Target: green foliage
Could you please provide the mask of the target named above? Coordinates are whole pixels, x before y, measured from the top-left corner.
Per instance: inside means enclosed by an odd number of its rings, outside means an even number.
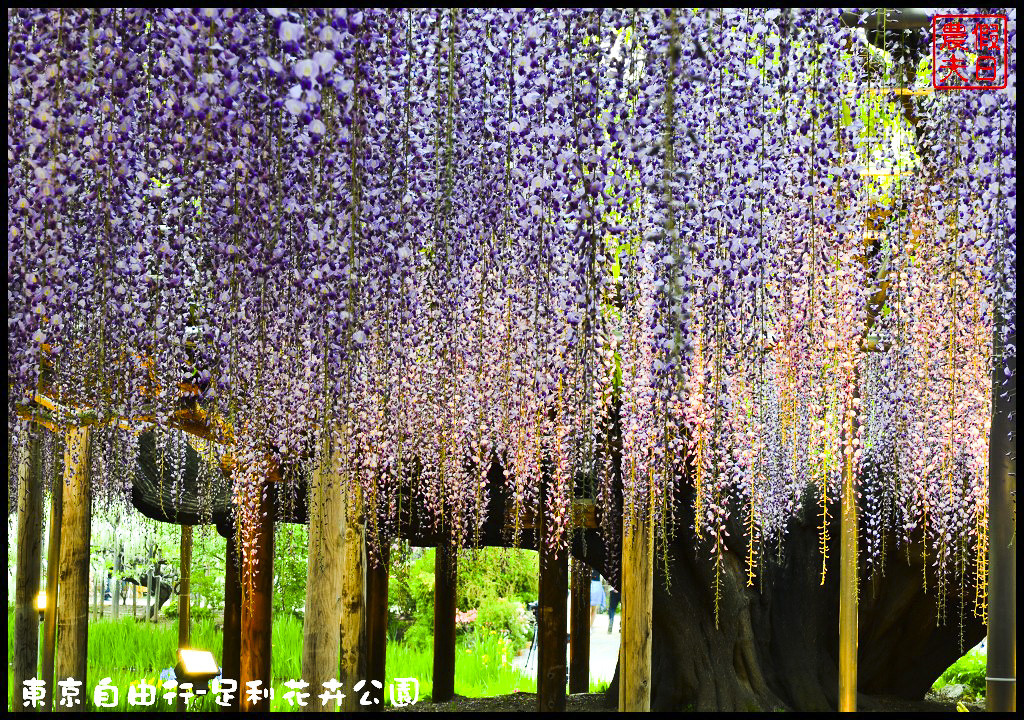
[[[275,535],[274,576],[274,611],[283,614],[298,614],[304,606],[308,569],[308,527],[300,524],[285,524]]]
[[[226,552],[226,540],[209,526],[194,529],[193,547],[190,580],[191,611],[193,619],[216,616],[223,611],[224,597],[224,567]]]
[[[932,686],[932,690],[937,691],[949,684],[960,684],[964,685],[965,699],[971,700],[983,698],[986,690],[986,671],[987,655],[985,651],[974,648],[960,658],[939,677]]]
[[[479,632],[496,632],[508,639],[512,647],[517,649],[529,641],[528,633],[531,626],[530,618],[521,602],[500,597],[489,597],[480,605],[476,623]]]
[[[532,692],[536,690],[536,682],[511,665],[517,649],[509,638],[496,630],[470,633],[462,637],[456,652],[455,693],[469,697],[491,697],[523,691]]]
[[[398,555],[392,564],[389,580],[389,604],[397,610],[395,638],[400,639],[412,648],[424,649],[431,646],[433,634],[434,584],[435,550],[429,549],[418,558],[408,555]]]
[[[460,611],[478,610],[475,630],[485,633],[492,631],[512,642],[516,650],[528,641],[529,618],[524,605],[537,597],[537,556],[535,552],[510,549],[484,548],[477,550],[459,552],[457,606]],[[426,649],[431,646],[433,634],[434,582],[435,549],[427,549],[419,555],[396,553],[390,575],[389,604],[398,612],[393,626],[395,635],[412,648]]]
[[[178,629],[175,623],[144,623],[125,617],[116,622],[106,619],[89,623],[87,691],[83,693],[86,710],[126,712],[174,712],[174,706],[160,699],[153,707],[130,707],[127,702],[128,688],[143,681],[158,687],[160,672],[175,665]],[[510,665],[515,654],[511,640],[495,630],[488,633],[469,633],[459,638],[456,656],[456,693],[470,697],[485,697],[535,689],[535,682]],[[283,682],[301,677],[302,622],[293,616],[274,616],[272,632],[272,673],[275,696],[271,703],[271,711],[297,711],[282,698],[287,689]],[[390,683],[396,678],[415,678],[419,683],[419,701],[430,700],[432,686],[432,649],[412,647],[403,643],[390,643],[387,649],[385,678]],[[222,659],[222,635],[212,619],[193,622],[191,630],[192,647],[212,650],[219,663]],[[118,705],[113,708],[94,707],[92,691],[99,681],[108,677],[119,692]],[[8,608],[8,678],[10,686],[12,675],[14,609]],[[189,702],[189,711],[219,711],[212,695]],[[385,703],[391,701],[385,690]]]
[[[484,600],[495,596],[517,600],[524,604],[536,599],[538,590],[538,557],[535,551],[486,547],[481,549],[461,552],[458,563],[459,577],[458,600],[459,608],[464,610],[481,607]]]

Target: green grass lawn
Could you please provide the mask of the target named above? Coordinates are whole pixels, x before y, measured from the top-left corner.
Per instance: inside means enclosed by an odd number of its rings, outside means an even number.
[[[174,705],[160,698],[166,690],[158,687],[156,706],[131,708],[127,703],[128,688],[143,681],[159,687],[160,672],[176,663],[177,627],[175,622],[145,623],[126,617],[115,622],[108,618],[89,622],[87,691],[82,693],[87,709],[121,711],[173,711]],[[469,697],[485,697],[535,691],[535,682],[510,665],[517,650],[496,631],[483,635],[472,633],[460,636],[457,645],[455,693]],[[283,682],[301,677],[302,623],[293,616],[275,618],[272,633],[272,672],[274,692],[271,709],[275,711],[294,710],[282,696],[287,690]],[[432,649],[422,650],[391,642],[387,647],[386,677],[389,683],[396,678],[415,678],[419,683],[419,701],[429,700],[432,689]],[[212,620],[200,620],[192,624],[192,647],[211,650],[220,661],[222,639]],[[105,677],[119,690],[118,706],[102,709],[93,705],[93,689]],[[8,680],[11,687],[14,642],[13,633],[14,609],[8,608]],[[217,710],[212,696],[190,701],[191,710]],[[385,686],[385,701],[390,704],[389,692]],[[8,694],[9,709],[13,695]]]

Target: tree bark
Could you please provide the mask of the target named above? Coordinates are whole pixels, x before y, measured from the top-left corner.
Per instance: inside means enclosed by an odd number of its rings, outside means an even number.
[[[657,564],[653,589],[651,710],[736,711],[772,710],[833,711],[838,708],[838,676],[839,552],[831,553],[823,586],[816,513],[792,522],[780,556],[776,548],[766,548],[759,577],[747,587],[742,543],[724,552],[717,626],[715,622],[714,565],[707,546],[696,547],[691,533],[680,532],[670,550],[667,579],[662,562]],[[963,641],[958,617],[939,625],[936,598],[922,591],[922,576],[926,566],[919,544],[889,554],[884,564],[884,577],[878,569],[871,575],[861,563],[858,664],[858,707],[863,710],[878,708],[874,695],[920,700],[938,676],[964,652],[984,638],[984,626],[965,609],[963,619]],[[602,555],[599,543],[587,543],[591,563],[607,569],[606,575],[616,586],[620,580]],[[838,537],[838,507],[833,507],[831,537]],[[618,683],[614,680],[608,694],[617,698]],[[738,528],[731,538],[743,538]]]

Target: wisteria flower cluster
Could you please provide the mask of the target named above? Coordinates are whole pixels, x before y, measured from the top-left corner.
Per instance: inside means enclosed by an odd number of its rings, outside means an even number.
[[[517,517],[545,501],[546,543],[565,546],[573,496],[622,497],[626,529],[646,513],[667,533],[681,489],[692,489],[696,541],[719,561],[741,527],[751,579],[766,545],[801,510],[819,514],[824,555],[844,465],[851,464],[862,501],[862,545],[875,562],[895,543],[923,540],[942,576],[985,546],[988,431],[993,331],[1007,336],[1015,324],[1015,103],[1009,91],[898,96],[920,69],[904,54],[873,48],[834,11],[546,10],[8,10],[9,426],[16,447],[37,391],[54,400],[61,423],[88,410],[98,422],[94,453],[106,456],[100,490],[124,497],[125,474],[104,468],[130,467],[140,426],[174,427],[182,393],[196,392],[220,451],[232,453],[240,516],[255,524],[259,483],[276,466],[282,478],[310,477],[318,448],[328,447],[347,484],[365,497],[376,539],[393,536],[402,506],[418,503],[463,546],[487,518],[491,462],[498,461]]]

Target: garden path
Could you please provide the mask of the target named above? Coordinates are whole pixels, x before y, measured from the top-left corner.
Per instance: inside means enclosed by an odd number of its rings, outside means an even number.
[[[620,639],[620,615],[617,611],[614,621],[612,632],[608,634],[608,614],[600,614],[595,617],[591,630],[590,667],[590,681],[610,683],[614,674],[618,658]],[[527,649],[514,659],[511,664],[535,679],[537,671],[537,651],[535,647],[532,653]],[[567,668],[568,666],[568,645],[567,647]]]

